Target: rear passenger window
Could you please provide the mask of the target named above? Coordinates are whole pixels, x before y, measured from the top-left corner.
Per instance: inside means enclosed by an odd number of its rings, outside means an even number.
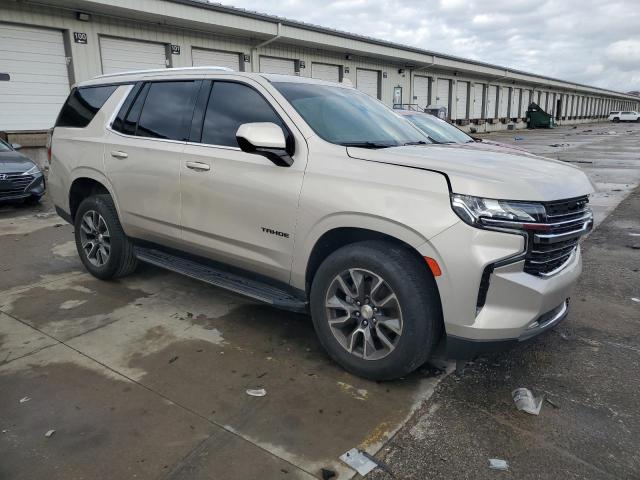
[[[195,100],[196,88],[201,83],[193,81],[181,81],[177,82],[161,82],[151,83],[139,118],[135,135],[146,137],[185,141],[188,136],[188,131],[191,122]],[[137,106],[134,104],[132,110]]]
[[[98,86],[94,87],[88,87],[74,88],[62,108],[55,125],[57,127],[71,127],[82,128],[87,126],[114,91],[116,90],[117,86]]]
[[[206,112],[202,132],[202,143],[225,146],[238,147],[236,133],[240,124],[258,122],[271,122],[280,126],[286,134],[286,130],[282,122],[269,103],[256,91],[250,87],[238,83],[224,82],[214,82],[210,95]]]

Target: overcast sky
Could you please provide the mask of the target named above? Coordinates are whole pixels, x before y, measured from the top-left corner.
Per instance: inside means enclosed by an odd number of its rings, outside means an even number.
[[[555,1],[533,0],[282,0],[275,1],[240,0],[217,0],[225,4],[409,45],[554,77],[621,91],[640,90],[640,0],[559,0]]]

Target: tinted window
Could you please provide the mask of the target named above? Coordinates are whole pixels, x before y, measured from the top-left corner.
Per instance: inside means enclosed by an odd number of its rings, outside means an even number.
[[[200,84],[191,80],[181,82],[163,82],[151,83],[140,116],[135,135],[140,136],[176,140],[186,140],[188,136],[188,128],[191,121],[195,99],[196,87]],[[132,110],[137,106],[134,102]]]
[[[116,90],[117,86],[98,86],[96,87],[85,87],[73,89],[63,107],[57,119],[56,126],[63,127],[76,127],[81,128],[87,126],[114,91]]]
[[[133,97],[124,112],[120,112],[124,118],[120,119],[120,114],[114,123],[114,128],[115,128],[123,133],[131,135],[135,135],[138,120],[147,94],[149,90],[150,84],[145,84],[143,88],[138,89],[136,93],[132,92]]]
[[[236,139],[236,133],[240,124],[258,122],[274,122],[286,131],[280,119],[265,99],[255,90],[247,86],[238,83],[222,82],[215,82],[211,91],[205,116],[202,134],[202,143],[227,146],[238,147]]]

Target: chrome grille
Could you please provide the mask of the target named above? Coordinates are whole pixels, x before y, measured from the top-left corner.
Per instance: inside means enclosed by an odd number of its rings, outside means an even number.
[[[593,225],[593,217],[588,205],[588,196],[548,203],[545,204],[546,216],[546,223],[527,225],[530,239],[529,246],[525,259],[524,271],[537,276],[550,276],[560,270],[571,258],[576,251],[581,237],[590,231]]]
[[[5,178],[0,181],[0,199],[7,198],[18,197],[24,195],[25,190],[34,180],[34,175],[25,175],[21,173],[8,173],[3,175]]]

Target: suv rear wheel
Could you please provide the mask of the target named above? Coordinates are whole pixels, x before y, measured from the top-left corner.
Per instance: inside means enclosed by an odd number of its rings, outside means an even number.
[[[620,118],[618,117],[614,117],[613,120],[614,123],[616,123],[620,122]]]
[[[400,377],[416,369],[426,361],[440,337],[442,328],[442,317],[436,284],[431,274],[414,254],[405,247],[386,241],[366,241],[349,245],[334,252],[323,262],[314,278],[311,289],[311,310],[315,329],[322,344],[332,358],[347,370],[357,375],[374,380],[388,380]]]
[[[89,272],[96,277],[102,279],[107,279],[124,276],[133,272],[137,266],[137,260],[132,242],[125,234],[119,221],[113,200],[109,195],[94,195],[83,200],[79,206],[75,218],[75,239],[78,252],[82,262]]]

